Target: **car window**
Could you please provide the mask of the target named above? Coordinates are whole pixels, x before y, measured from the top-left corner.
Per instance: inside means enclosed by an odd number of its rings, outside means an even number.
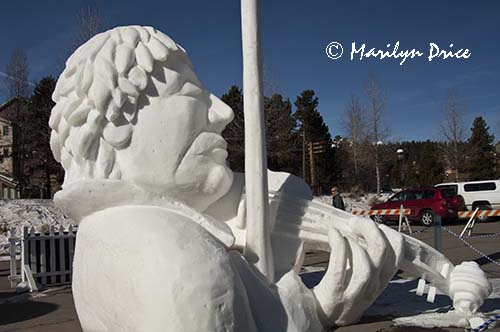
[[[416,194],[416,192],[414,191],[407,191],[405,197],[405,201],[411,200],[415,200],[417,199]]]
[[[493,182],[486,182],[484,183],[473,183],[465,184],[464,187],[464,191],[468,192],[483,191],[491,191],[496,190],[496,184]]]
[[[388,201],[391,202],[395,202],[402,201],[403,199],[403,197],[404,193],[402,192],[399,193],[391,197]]]
[[[433,190],[424,190],[423,195],[423,199],[430,199],[434,197],[435,193],[435,191]]]
[[[458,193],[458,186],[456,185],[444,185],[440,186],[437,186],[437,187],[441,192],[445,198],[450,198],[457,195]]]
[[[418,200],[423,198],[424,192],[423,190],[415,190],[417,191],[413,191],[414,197],[416,198],[413,198]]]

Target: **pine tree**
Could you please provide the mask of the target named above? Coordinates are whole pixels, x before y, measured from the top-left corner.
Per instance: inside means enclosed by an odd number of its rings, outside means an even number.
[[[61,166],[54,158],[50,146],[50,138],[51,130],[48,124],[51,111],[54,105],[55,105],[51,98],[56,82],[53,77],[49,76],[41,79],[34,89],[28,103],[28,109],[20,116],[20,126],[23,133],[23,145],[24,149],[23,154],[27,157],[23,166],[24,177],[27,181],[27,186],[25,196],[30,197],[51,198],[54,192],[59,188],[64,176],[64,172]]]
[[[222,134],[222,135],[228,144],[228,162],[232,170],[238,172],[244,172],[245,165],[244,160],[245,155],[244,146],[244,125],[243,100],[242,91],[237,86],[233,85],[226,94],[222,95],[221,100],[231,107],[234,113],[234,119],[225,129]]]
[[[325,149],[323,154],[315,155],[317,182],[320,188],[326,189],[326,187],[330,186],[334,177],[333,166],[333,161],[334,155],[331,146],[331,138],[328,127],[325,123],[322,116],[317,109],[318,105],[318,100],[313,90],[304,90],[297,98],[295,102],[296,110],[294,115],[299,125],[299,133],[305,136],[305,142],[323,142]],[[306,152],[306,181],[311,182],[310,176],[307,174],[309,171],[309,154]]]
[[[284,100],[280,94],[273,94],[270,98],[264,97],[265,120],[267,148],[267,156],[268,168],[272,170],[288,172],[296,175],[300,170],[298,167],[300,163],[299,159],[300,155],[300,147],[298,141],[298,135],[295,131],[296,126],[296,122],[292,115],[292,108],[289,100]]]
[[[470,176],[470,180],[482,180],[493,179],[495,175],[495,147],[493,144],[495,135],[489,134],[489,128],[482,117],[476,117],[473,122],[473,125],[471,129],[472,133],[468,143],[469,145],[469,165],[468,169]]]

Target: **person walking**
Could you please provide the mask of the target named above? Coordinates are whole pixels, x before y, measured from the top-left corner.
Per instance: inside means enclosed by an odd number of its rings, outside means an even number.
[[[331,189],[332,199],[332,206],[338,209],[345,210],[345,207],[344,202],[339,192],[338,193],[338,188],[335,186],[334,185]]]

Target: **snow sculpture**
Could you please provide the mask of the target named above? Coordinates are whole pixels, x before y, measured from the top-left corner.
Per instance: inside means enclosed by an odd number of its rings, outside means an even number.
[[[83,331],[152,331],[320,331],[324,328],[355,322],[381,292],[399,268],[417,276],[425,275],[428,281],[453,297],[455,306],[467,315],[476,310],[491,290],[483,272],[473,263],[456,271],[446,258],[425,244],[367,220],[312,201],[309,189],[301,180],[288,174],[269,172],[270,215],[275,282],[270,282],[245,260],[240,252],[245,248],[246,233],[244,179],[242,174],[233,174],[226,164],[226,144],[220,134],[233,117],[232,110],[202,87],[184,50],[167,36],[151,27],[130,26],[116,28],[98,35],[79,48],[69,59],[52,96],[56,102],[50,118],[52,151],[66,171],[63,190],[56,194],[55,202],[80,224],[74,261],[73,295]],[[303,285],[296,271],[300,269],[305,248],[321,248],[332,252],[328,270],[320,284],[311,290]]]

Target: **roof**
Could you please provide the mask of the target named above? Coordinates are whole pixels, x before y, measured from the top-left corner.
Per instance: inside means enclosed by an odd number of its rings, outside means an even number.
[[[12,121],[5,119],[1,117],[0,118],[0,122],[5,123],[9,125],[12,125]]]
[[[16,103],[16,101],[20,101],[18,97],[13,97],[8,100],[2,104],[0,106],[0,117],[2,120],[6,120],[14,123],[17,118],[17,108],[15,107],[9,107]],[[21,104],[21,109],[25,108],[25,106]]]
[[[500,180],[500,179],[490,179],[492,180],[487,180],[471,181],[453,182],[441,183],[434,185],[436,186],[449,185],[466,184],[472,184],[490,182],[499,182]]]
[[[425,190],[436,190],[436,188],[432,187],[411,187],[404,189],[410,191]]]
[[[0,175],[0,182],[4,183],[12,187],[16,187],[17,186],[17,182],[12,178],[8,176],[1,174]]]
[[[11,98],[7,100],[7,101],[0,105],[0,112],[4,109],[11,105],[13,103],[19,98],[17,97],[11,97]]]

